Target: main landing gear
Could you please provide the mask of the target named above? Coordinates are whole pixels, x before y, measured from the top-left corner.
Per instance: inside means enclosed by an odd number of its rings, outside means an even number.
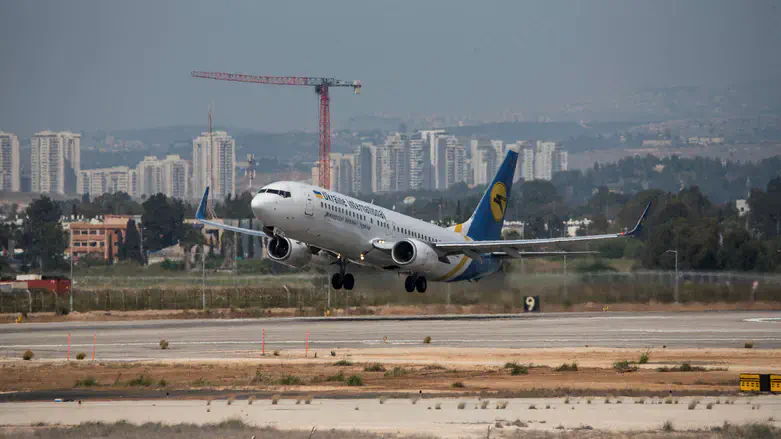
[[[331,282],[332,286],[335,290],[339,290],[343,287],[347,290],[352,290],[354,286],[355,282],[354,276],[351,274],[346,272],[347,261],[340,258],[337,263],[339,266],[339,272],[332,275]]]
[[[416,290],[420,293],[424,293],[427,288],[427,281],[424,277],[413,274],[408,276],[405,280],[405,288],[407,292],[412,292]]]

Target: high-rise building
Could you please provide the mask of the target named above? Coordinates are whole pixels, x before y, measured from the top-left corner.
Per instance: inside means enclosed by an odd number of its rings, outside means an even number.
[[[386,145],[381,145],[376,147],[374,161],[374,171],[375,177],[374,192],[388,192],[392,191],[393,176],[391,148]]]
[[[409,141],[409,189],[416,190],[428,190],[432,189],[431,169],[430,148],[423,139],[417,136]]]
[[[536,141],[536,147],[534,163],[534,177],[538,180],[546,180],[550,181],[552,178],[553,170],[554,154],[557,146],[555,142]]]
[[[331,174],[330,183],[331,187],[328,189],[345,194],[351,194],[354,192],[353,187],[354,178],[355,154],[330,153],[331,166],[330,167]]]
[[[93,196],[97,196],[108,193],[124,192],[132,195],[130,169],[126,166],[117,166],[117,167],[98,169],[84,170],[80,171],[80,175],[78,180],[79,186],[76,191],[81,195],[86,194]]]
[[[15,134],[0,131],[0,191],[4,191],[19,192],[21,189],[19,143],[18,138]]]
[[[462,182],[466,182],[466,149],[464,146],[457,143],[451,143],[446,146],[445,151],[445,172],[443,173],[445,178],[445,184],[444,188],[448,188],[457,183]]]
[[[129,173],[128,180],[128,187],[135,196],[150,196],[160,193],[172,198],[185,199],[189,197],[190,168],[188,162],[177,155],[170,155],[161,161],[154,156],[148,156],[137,165],[134,175]]]
[[[554,152],[553,171],[554,174],[558,172],[563,172],[568,170],[568,152],[557,148],[558,149]]]
[[[519,157],[521,172],[519,173],[519,178],[525,181],[530,181],[534,180],[534,174],[535,166],[534,162],[535,156],[535,152],[529,141],[523,141],[519,142],[521,147]]]
[[[456,136],[441,133],[435,135],[433,139],[432,154],[433,177],[435,189],[442,190],[448,188],[447,179],[447,168],[448,164],[446,151],[448,147],[454,146],[458,146],[459,142]],[[467,150],[461,145],[465,152]]]
[[[354,171],[354,189],[356,193],[370,193],[374,192],[373,188],[374,174],[373,159],[375,147],[370,143],[363,143],[357,148]]]
[[[394,133],[386,137],[385,143],[385,147],[389,149],[390,159],[391,174],[390,191],[405,191],[409,189],[410,176],[409,139],[407,135],[400,133]]]
[[[496,172],[498,162],[496,149],[491,145],[478,147],[471,160],[473,175],[473,179],[474,185],[487,185],[492,181]]]
[[[31,162],[31,192],[64,194],[66,191],[75,192],[78,186],[78,177],[80,173],[80,135],[69,132],[60,132],[42,131],[33,136],[31,142],[32,157]]]
[[[222,199],[229,194],[235,194],[235,140],[224,131],[216,131],[211,134],[206,132],[193,140],[192,185],[192,197],[200,197],[206,187],[210,187],[215,198]]]

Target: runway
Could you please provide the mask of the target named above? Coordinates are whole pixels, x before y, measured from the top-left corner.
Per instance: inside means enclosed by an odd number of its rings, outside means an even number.
[[[19,359],[26,348],[34,351],[36,360],[66,359],[70,333],[72,358],[79,352],[91,353],[94,335],[99,360],[212,359],[255,358],[261,347],[261,338],[264,331],[266,353],[275,350],[303,350],[308,330],[310,349],[323,349],[421,346],[424,338],[430,335],[433,346],[473,348],[507,348],[584,347],[641,348],[666,346],[670,348],[742,348],[747,340],[760,349],[781,348],[781,312],[764,311],[734,312],[691,313],[567,313],[501,316],[452,316],[417,318],[312,319],[308,318],[219,320],[149,320],[145,321],[15,324],[0,325],[0,358]],[[170,344],[169,350],[161,350],[157,342],[165,338]]]

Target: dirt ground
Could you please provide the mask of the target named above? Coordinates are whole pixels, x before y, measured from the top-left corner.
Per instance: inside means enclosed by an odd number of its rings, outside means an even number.
[[[47,390],[82,389],[93,391],[116,391],[196,389],[247,392],[356,396],[382,394],[411,394],[421,392],[448,395],[493,393],[520,396],[600,395],[658,395],[677,394],[708,395],[735,394],[738,390],[738,373],[776,370],[781,364],[781,350],[743,349],[661,349],[650,351],[648,364],[637,364],[638,371],[622,373],[612,368],[615,361],[638,361],[644,351],[635,349],[580,348],[576,349],[482,349],[436,348],[424,349],[380,348],[376,349],[341,350],[332,357],[329,352],[320,352],[320,358],[303,358],[295,352],[285,352],[279,357],[271,355],[254,360],[143,362],[50,362],[11,360],[0,363],[0,390],[7,392],[26,392]],[[707,370],[690,372],[659,372],[656,368],[677,366],[685,362]],[[527,373],[514,374],[504,364],[514,362],[528,367]],[[578,365],[577,371],[556,371],[559,365],[574,362]],[[348,379],[353,375],[361,377],[362,385],[348,385]],[[381,366],[376,372],[366,368],[376,363]]]
[[[24,318],[25,322],[56,322],[109,321],[214,318],[222,319],[241,318],[316,316],[314,309],[280,308],[257,309],[225,308],[218,308],[206,311],[196,310],[166,310],[73,312],[68,315],[58,315],[52,312],[30,313]],[[735,310],[781,310],[781,302],[758,302],[726,302],[704,303],[621,303],[611,304],[591,303],[575,304],[569,307],[554,304],[546,305],[544,311],[549,312],[687,312]],[[345,309],[340,308],[332,310],[332,316],[348,316],[366,315],[389,316],[425,315],[501,314],[522,312],[520,309],[508,309],[500,305],[455,305],[433,304],[431,305],[397,305],[375,306]],[[2,313],[0,317],[0,323],[14,323],[21,314],[15,313]]]

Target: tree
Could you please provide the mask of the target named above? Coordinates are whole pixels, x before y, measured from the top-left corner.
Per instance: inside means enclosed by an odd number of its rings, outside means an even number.
[[[22,226],[22,247],[24,251],[24,260],[28,265],[38,268],[42,271],[53,270],[61,266],[64,252],[67,247],[67,239],[60,223],[61,211],[59,205],[46,196],[42,196],[29,205],[25,212],[26,216]]]
[[[155,251],[178,244],[183,238],[185,233],[184,220],[184,208],[181,201],[174,199],[170,199],[163,194],[159,193],[148,198],[143,204],[143,210],[142,221],[144,229],[144,237],[143,235],[144,248],[151,251]]]
[[[130,219],[127,224],[127,230],[124,238],[124,242],[120,240],[118,243],[119,248],[118,251],[118,260],[129,260],[137,262],[140,264],[144,264],[144,258],[141,249],[141,238],[136,224],[134,220]]]

